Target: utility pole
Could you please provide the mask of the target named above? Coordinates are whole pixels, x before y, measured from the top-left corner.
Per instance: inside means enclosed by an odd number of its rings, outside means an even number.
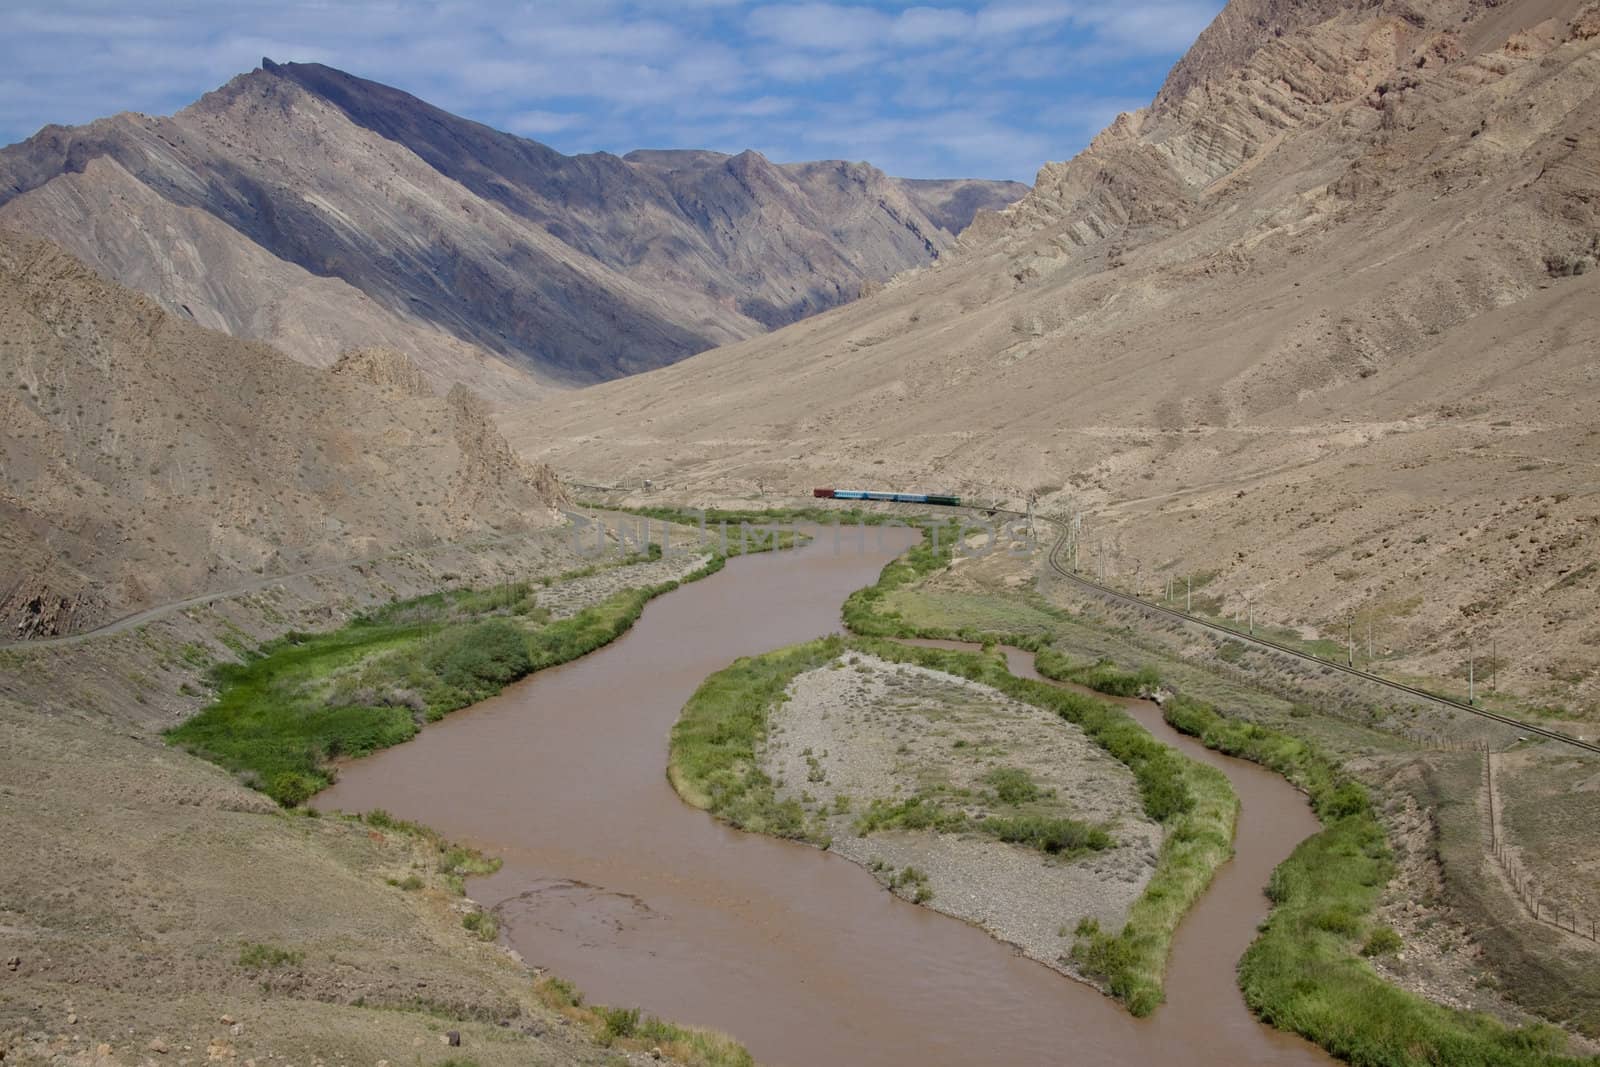
[[[1353,645],[1353,615],[1347,613],[1347,663],[1352,669],[1354,664]]]
[[[1469,636],[1469,704],[1475,704],[1475,637]]]
[[[1253,601],[1247,598],[1248,615],[1249,623],[1249,632],[1252,637],[1255,636],[1254,608]]]
[[[1497,647],[1497,637],[1491,637],[1491,692],[1497,693],[1497,670],[1498,666]]]
[[[1374,622],[1369,608],[1368,625],[1368,663],[1371,664],[1375,657],[1374,652]]]
[[[1185,614],[1192,614],[1192,575],[1186,575],[1186,601]]]

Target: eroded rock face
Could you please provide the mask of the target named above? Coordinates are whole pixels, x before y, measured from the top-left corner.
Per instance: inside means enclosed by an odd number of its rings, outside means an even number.
[[[277,64],[267,61],[170,118],[123,114],[76,128],[51,127],[0,153],[0,223],[53,239],[109,278],[152,295],[172,312],[235,335],[269,341],[305,362],[326,366],[345,348],[381,343],[412,358],[438,393],[463,380],[498,405],[536,395],[538,382],[586,383],[650,369],[854,299],[863,285],[936,260],[976,210],[1009,204],[1027,188],[1012,182],[902,182],[861,163],[773,164],[757,153],[651,152],[574,156],[451,115],[397,90],[315,64]]]
[[[445,400],[434,395],[415,366],[395,351],[351,351],[332,371],[305,366],[260,343],[241,341],[179,320],[146,298],[112,285],[51,244],[0,230],[0,539],[0,640],[72,632],[157,603],[464,533],[549,525],[564,496],[550,471],[517,459],[489,420],[486,406],[462,385]]]

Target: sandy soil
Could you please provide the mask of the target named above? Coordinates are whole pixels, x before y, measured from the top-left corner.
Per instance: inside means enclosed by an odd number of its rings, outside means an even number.
[[[1150,878],[1161,843],[1161,827],[1144,816],[1131,772],[1058,717],[982,686],[944,673],[853,654],[829,667],[801,674],[769,721],[769,741],[761,757],[762,768],[779,783],[779,797],[797,799],[827,822],[834,851],[873,870],[887,886],[897,872],[913,866],[927,875],[930,907],[981,926],[1038,961],[1075,975],[1065,956],[1078,920],[1092,917],[1108,928],[1119,928]],[[1051,796],[1025,809],[1106,825],[1116,846],[1065,861],[974,833],[954,834],[899,830],[859,834],[855,822],[874,798],[891,801],[934,792],[974,818],[1012,814],[1019,810],[998,801],[983,777],[996,768],[1022,768]],[[918,884],[903,884],[895,890],[914,900]]]

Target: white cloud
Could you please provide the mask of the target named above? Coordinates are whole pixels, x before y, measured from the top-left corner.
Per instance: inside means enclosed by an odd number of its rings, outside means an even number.
[[[806,3],[756,8],[749,16],[748,25],[754,35],[790,47],[825,51],[854,50],[880,43],[894,23],[889,16],[870,8],[822,3]]]
[[[919,7],[906,10],[895,19],[889,31],[889,38],[896,43],[918,46],[932,44],[959,37],[972,32],[976,20],[970,14],[952,9]]]
[[[451,0],[443,6],[418,0],[123,0],[7,0],[0,52],[0,143],[25,137],[46,122],[79,123],[122,110],[169,113],[269,56],[278,61],[317,61],[396,86],[440,107],[573,151],[603,148],[620,152],[645,144],[737,150],[756,144],[777,158],[860,157],[908,174],[1030,177],[1043,159],[1070,156],[1116,108],[1147,103],[1170,63],[1221,5],[1222,0],[1125,0],[1117,5],[1071,0],[538,0],[512,5],[485,0]]]
[[[513,133],[534,137],[562,132],[584,124],[587,120],[580,115],[539,110],[532,110],[510,114],[504,121],[505,129]]]

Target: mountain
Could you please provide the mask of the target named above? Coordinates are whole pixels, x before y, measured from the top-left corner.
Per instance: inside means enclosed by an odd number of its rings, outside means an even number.
[[[349,350],[331,370],[304,366],[262,343],[235,339],[172,315],[148,299],[106,281],[47,241],[0,229],[0,612],[0,640],[73,632],[158,603],[463,534],[549,525],[565,495],[549,471],[519,461],[489,419],[485,403],[459,384],[443,399],[432,394],[419,370],[392,349]]]
[[[1166,574],[1199,574],[1219,611],[1243,617],[1248,597],[1260,618],[1343,640],[1347,619],[1369,620],[1401,670],[1465,679],[1468,641],[1499,639],[1500,677],[1532,697],[1581,707],[1600,701],[1599,634],[1587,610],[1600,590],[1600,430],[1600,5],[1582,0],[1382,0],[1378,2],[1233,0],[1177,66],[1149,107],[1121,116],[1073,160],[1044,165],[1030,194],[1004,211],[980,213],[954,253],[849,306],[658,371],[573,393],[559,412],[502,418],[518,448],[588,481],[645,477],[679,495],[806,494],[811,484],[888,485],[1018,499],[1036,489],[1045,509],[1081,511],[1115,581],[1154,589]]]
[[[495,400],[533,397],[541,384],[591,383],[661,366],[717,344],[743,339],[855,298],[867,286],[937,258],[976,211],[1015,201],[1027,187],[1005,182],[902,182],[862,163],[774,164],[756,153],[649,152],[571,156],[445,112],[406,93],[320,65],[264,62],[170,118],[122,114],[75,128],[51,127],[0,152],[0,224],[52,239],[112,280],[142,291],[202,325],[274,344],[304,362],[327,366],[345,346],[382,342],[415,359],[440,392],[461,380]]]

